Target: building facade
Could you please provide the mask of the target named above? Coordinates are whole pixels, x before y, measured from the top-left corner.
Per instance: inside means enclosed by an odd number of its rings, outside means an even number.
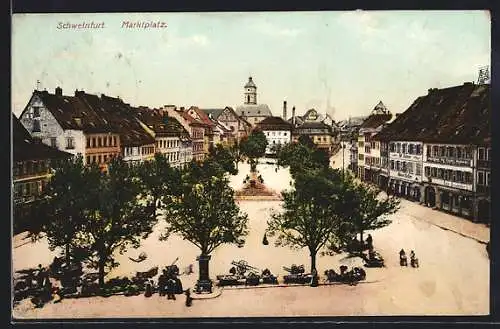
[[[410,107],[373,138],[389,146],[389,180],[388,191],[430,207],[451,213],[455,215],[486,223],[491,220],[489,179],[490,169],[491,136],[489,111],[491,107],[489,96],[489,85],[483,84],[464,83],[464,85],[440,89],[429,89],[428,94],[417,98]]]
[[[420,202],[422,194],[421,192],[422,178],[423,146],[421,142],[413,141],[391,141],[389,144],[389,187],[391,192],[399,196],[402,196]]]
[[[262,131],[265,135],[267,140],[266,155],[272,155],[276,154],[276,147],[283,146],[291,142],[292,134],[292,126],[286,121],[279,117],[268,117],[258,123],[256,127]]]
[[[93,106],[82,96],[87,95],[82,91],[75,91],[75,96],[66,96],[62,94],[62,89],[58,87],[53,94],[43,91],[35,91],[20,117],[20,121],[33,138],[39,139],[45,144],[71,154],[83,156],[84,161],[87,165],[92,162],[98,163],[103,170],[107,169],[107,163],[112,157],[120,155],[120,136],[118,131],[108,120],[104,109],[100,106]]]
[[[35,211],[35,207],[41,198],[52,175],[52,171],[59,161],[63,161],[73,156],[71,154],[46,145],[39,140],[33,138],[16,117],[12,115],[13,158],[12,185],[14,235],[39,226],[36,222],[39,217]]]

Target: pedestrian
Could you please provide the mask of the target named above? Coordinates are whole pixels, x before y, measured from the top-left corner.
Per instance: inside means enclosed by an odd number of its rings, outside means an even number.
[[[159,295],[161,296],[165,296],[166,292],[167,278],[166,274],[166,270],[163,270],[161,275],[159,276],[158,281],[158,287]]]
[[[185,291],[186,299],[185,304],[187,307],[191,307],[192,306],[192,302],[193,298],[192,298],[190,293],[190,289],[188,289]]]
[[[367,244],[369,249],[373,249],[373,239],[371,235],[372,234],[368,234],[368,236],[366,240]]]
[[[44,269],[40,263],[38,266],[37,280],[37,288],[43,288],[44,285],[45,273]]]
[[[175,281],[173,278],[169,278],[167,281],[167,299],[171,299],[176,300],[175,293]]]
[[[151,297],[153,292],[152,290],[153,290],[152,284],[150,280],[148,280],[145,285],[145,292],[144,296],[147,297]]]

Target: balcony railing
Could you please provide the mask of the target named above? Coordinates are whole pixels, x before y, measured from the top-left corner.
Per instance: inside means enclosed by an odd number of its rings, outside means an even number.
[[[479,193],[485,193],[489,194],[490,192],[490,186],[484,185],[477,185],[476,188],[476,192]]]
[[[480,168],[488,168],[488,170],[491,166],[491,162],[488,160],[477,160],[477,167]]]

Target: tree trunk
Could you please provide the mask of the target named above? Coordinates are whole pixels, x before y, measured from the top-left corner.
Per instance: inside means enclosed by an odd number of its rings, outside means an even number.
[[[312,252],[310,253],[311,261],[311,273],[316,270],[316,252]]]
[[[66,248],[65,252],[66,260],[66,264],[68,267],[71,263],[70,250],[70,244],[68,243],[66,243]]]
[[[99,271],[98,275],[100,276],[98,278],[99,286],[102,289],[104,286],[105,265],[104,257],[100,256],[98,267]]]

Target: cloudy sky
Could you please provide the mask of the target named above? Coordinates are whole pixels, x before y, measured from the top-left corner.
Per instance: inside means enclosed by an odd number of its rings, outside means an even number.
[[[118,96],[131,104],[154,107],[170,104],[208,108],[240,105],[243,101],[243,86],[251,74],[258,88],[258,102],[268,104],[275,115],[281,115],[283,100],[287,100],[289,108],[296,106],[298,115],[311,108],[332,114],[336,120],[367,114],[381,99],[392,113],[404,112],[416,97],[426,94],[428,89],[446,87],[477,80],[478,68],[490,63],[490,16],[484,11],[462,11],[366,12],[221,13],[64,14],[14,15],[12,21],[12,109],[17,115],[23,110],[39,80],[41,87],[53,92],[55,87],[61,86],[64,94],[74,94],[75,88],[90,93]],[[131,29],[122,27],[124,21],[137,22],[163,21],[168,28]],[[92,23],[104,23],[104,29],[57,29],[58,23]]]

